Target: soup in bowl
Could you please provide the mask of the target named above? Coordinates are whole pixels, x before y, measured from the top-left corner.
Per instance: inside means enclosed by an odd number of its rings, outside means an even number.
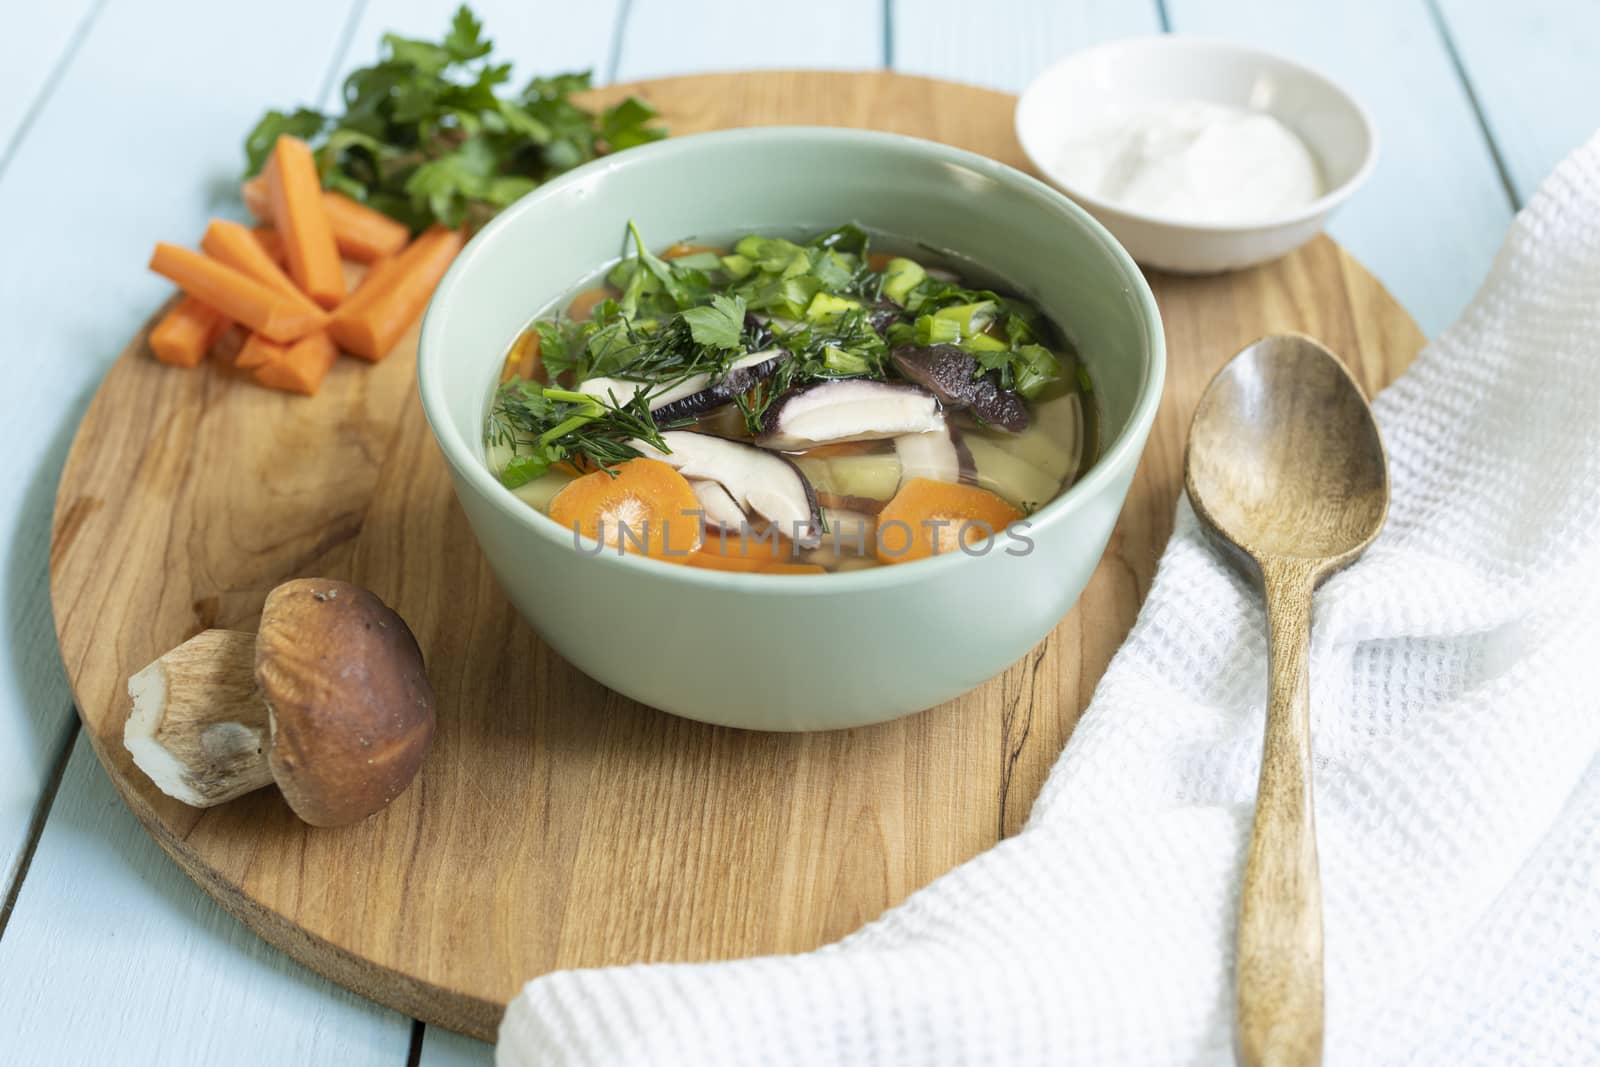
[[[844,129],[750,129],[680,138],[582,167],[518,202],[474,238],[440,286],[422,326],[420,396],[467,516],[502,587],[547,643],[585,673],[630,697],[688,718],[757,729],[830,729],[876,722],[947,701],[1004,669],[1056,626],[1086,584],[1109,538],[1159,401],[1164,362],[1160,321],[1145,281],[1120,247],[1078,207],[1037,181],[985,158],[907,138]]]

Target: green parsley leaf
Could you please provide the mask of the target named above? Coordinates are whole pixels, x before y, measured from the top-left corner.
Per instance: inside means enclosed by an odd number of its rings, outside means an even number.
[[[743,350],[742,338],[746,308],[742,297],[719,294],[713,297],[710,305],[690,308],[681,312],[682,318],[689,323],[691,334],[696,343],[726,350]]]
[[[269,111],[247,135],[245,147],[248,175],[257,174],[280,135],[298,136],[313,145],[323,183],[419,230],[435,222],[455,226],[480,224],[542,182],[606,153],[623,150],[665,136],[652,106],[630,98],[596,114],[569,99],[591,86],[587,71],[536,77],[517,95],[500,95],[513,76],[510,65],[492,61],[492,43],[471,10],[462,4],[440,42],[385,34],[378,61],[350,73],[342,88],[343,113],[325,115],[303,108],[291,112]]]

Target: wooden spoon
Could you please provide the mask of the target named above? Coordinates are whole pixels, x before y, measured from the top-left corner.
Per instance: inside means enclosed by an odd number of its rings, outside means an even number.
[[[1313,818],[1307,665],[1313,589],[1319,582],[1354,560],[1375,538],[1386,517],[1389,493],[1385,452],[1367,400],[1338,358],[1308,336],[1270,335],[1248,346],[1219,371],[1202,396],[1191,425],[1185,462],[1185,486],[1198,517],[1215,542],[1263,583],[1268,621],[1270,677],[1263,756],[1254,824],[1242,890],[1237,963],[1237,1054],[1244,1067],[1311,1067],[1321,1061],[1323,1026],[1323,953],[1320,890]]]

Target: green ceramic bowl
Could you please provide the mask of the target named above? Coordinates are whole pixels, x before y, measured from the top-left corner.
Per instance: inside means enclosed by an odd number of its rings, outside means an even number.
[[[1047,635],[1073,605],[1103,553],[1157,410],[1164,374],[1163,330],[1152,294],[1130,257],[1098,223],[1060,193],[1006,165],[945,146],[893,135],[829,128],[757,128],[675,138],[586,165],[542,187],[504,212],[471,241],[441,283],[422,325],[418,374],[421,400],[472,528],[503,589],[547,643],[584,673],[633,699],[691,719],[760,730],[823,730],[869,724],[925,709],[964,693],[1005,669]],[[949,554],[917,563],[811,577],[722,573],[607,552],[593,556],[576,552],[572,536],[502,487],[486,468],[481,424],[507,346],[535,313],[618,254],[629,218],[654,242],[762,231],[821,230],[847,220],[967,255],[1034,300],[1075,339],[1094,379],[1101,415],[1101,456],[1077,485],[1030,517],[1030,553]]]

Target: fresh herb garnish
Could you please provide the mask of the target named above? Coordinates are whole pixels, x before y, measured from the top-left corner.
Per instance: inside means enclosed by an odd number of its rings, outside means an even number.
[[[698,344],[721,350],[742,351],[746,310],[744,300],[738,296],[719,295],[713,297],[710,305],[688,308],[681,312],[682,319],[688,323],[692,338]]]
[[[579,461],[579,465],[607,468],[644,454],[632,443],[637,439],[665,452],[661,429],[650,413],[647,396],[641,392],[622,404],[583,393],[543,386],[534,382],[516,381],[500,386],[492,406],[486,430],[486,442],[515,452],[499,476],[504,484],[513,489],[544,474],[552,465],[567,460]]]
[[[500,87],[511,80],[511,65],[493,62],[481,22],[463,4],[440,43],[385,35],[379,62],[352,72],[343,85],[343,114],[325,114],[309,109],[267,112],[245,140],[249,175],[257,174],[280,134],[299,137],[313,144],[324,186],[345,193],[419,230],[431,223],[477,226],[545,180],[603,154],[660,139],[665,131],[652,124],[657,114],[648,103],[633,97],[595,115],[569,98],[591,87],[587,71],[533,79],[518,93],[502,95]]]
[[[488,437],[517,452],[503,476],[520,482],[576,455],[603,467],[638,455],[628,441],[656,441],[661,427],[649,411],[648,397],[698,374],[720,381],[737,358],[774,347],[789,353],[764,379],[733,399],[750,433],[760,433],[763,418],[774,401],[792,389],[821,379],[899,377],[888,356],[895,345],[955,344],[973,355],[976,375],[989,375],[1000,386],[1032,400],[1063,375],[1061,360],[1039,341],[1051,335],[1047,322],[1031,304],[985,289],[973,289],[933,276],[909,259],[873,270],[867,233],[848,224],[801,243],[778,237],[747,235],[726,256],[704,251],[668,259],[651,252],[637,226],[629,223],[624,257],[606,275],[618,294],[595,305],[587,321],[558,316],[537,321],[542,363],[549,380],[572,384],[603,376],[646,385],[621,405],[564,389],[512,383],[498,393]],[[892,275],[903,279],[887,298],[884,285]]]

